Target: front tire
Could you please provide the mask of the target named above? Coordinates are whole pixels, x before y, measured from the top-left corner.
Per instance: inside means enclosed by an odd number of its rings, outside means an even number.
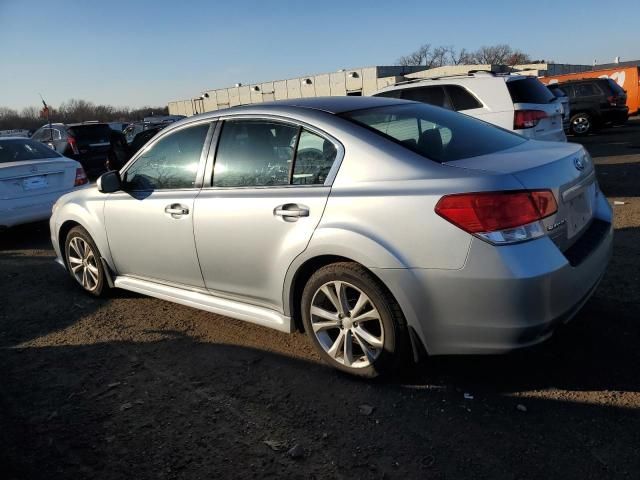
[[[359,264],[348,262],[342,262],[321,267],[308,281],[304,289],[301,300],[302,317],[305,329],[316,349],[325,362],[342,371],[361,377],[372,378],[393,371],[406,362],[410,348],[408,332],[405,320],[396,301],[373,274]]]
[[[592,118],[589,114],[581,112],[573,115],[570,121],[570,129],[573,134],[577,136],[583,136],[587,135],[592,132],[594,127]]]
[[[65,258],[69,273],[74,280],[88,293],[95,296],[101,296],[105,293],[107,288],[104,268],[100,259],[100,254],[98,249],[88,232],[82,227],[76,226],[68,232],[65,242]]]

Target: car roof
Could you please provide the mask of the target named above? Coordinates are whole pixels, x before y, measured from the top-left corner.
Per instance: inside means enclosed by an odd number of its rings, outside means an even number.
[[[309,109],[318,110],[334,114],[338,114],[350,111],[373,108],[402,103],[408,103],[406,101],[381,97],[357,96],[329,96],[325,97],[316,97],[280,100],[235,107],[223,110],[229,112],[248,111],[254,109],[258,109],[263,110],[267,109],[271,110],[289,109],[293,108],[300,109]]]
[[[109,123],[103,122],[79,122],[75,123],[71,123],[64,125],[67,127],[89,126],[93,126],[98,125],[102,126],[103,125],[109,127]]]
[[[7,140],[31,140],[31,138],[30,137],[12,136],[0,136],[0,141]]]

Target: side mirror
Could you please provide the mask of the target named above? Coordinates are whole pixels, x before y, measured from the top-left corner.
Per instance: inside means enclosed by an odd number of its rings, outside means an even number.
[[[109,171],[101,175],[97,180],[97,187],[100,192],[105,193],[112,193],[117,191],[122,190],[122,183],[119,171]]]

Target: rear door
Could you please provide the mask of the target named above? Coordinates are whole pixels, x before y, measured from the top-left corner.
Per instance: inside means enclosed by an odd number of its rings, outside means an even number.
[[[267,118],[235,118],[226,120],[221,127],[213,172],[209,187],[202,190],[195,202],[194,230],[201,269],[207,288],[218,296],[233,298],[282,311],[282,292],[285,275],[294,258],[304,251],[323,213],[342,148],[338,142],[313,128]]]
[[[518,133],[532,139],[555,141],[566,141],[566,136],[564,132],[562,115],[563,111],[562,105],[557,101],[555,96],[536,78],[524,76],[520,77],[515,76],[506,78],[506,85],[514,105],[516,120],[522,112],[543,112],[542,118],[536,113],[532,114],[537,118],[533,127],[513,129]]]

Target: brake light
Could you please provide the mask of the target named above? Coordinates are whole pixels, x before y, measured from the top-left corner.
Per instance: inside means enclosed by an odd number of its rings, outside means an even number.
[[[608,95],[607,100],[610,106],[616,106],[624,104],[624,101],[622,101],[622,97],[615,95],[611,96],[609,96]]]
[[[74,155],[75,154],[79,154],[79,150],[77,146],[77,143],[75,137],[69,136],[67,139],[68,146],[70,147]]]
[[[557,211],[557,204],[552,192],[548,190],[538,190],[534,191],[513,191],[472,193],[448,195],[441,198],[435,208],[435,212],[446,220],[464,230],[494,244],[504,244],[525,241],[544,235],[544,229],[540,220],[553,214]]]
[[[538,124],[540,120],[548,117],[547,113],[543,111],[537,110],[516,110],[514,116],[514,129],[522,129],[533,128]]]
[[[79,186],[87,184],[89,180],[83,168],[79,166],[76,170],[76,174],[75,179],[74,186]]]

